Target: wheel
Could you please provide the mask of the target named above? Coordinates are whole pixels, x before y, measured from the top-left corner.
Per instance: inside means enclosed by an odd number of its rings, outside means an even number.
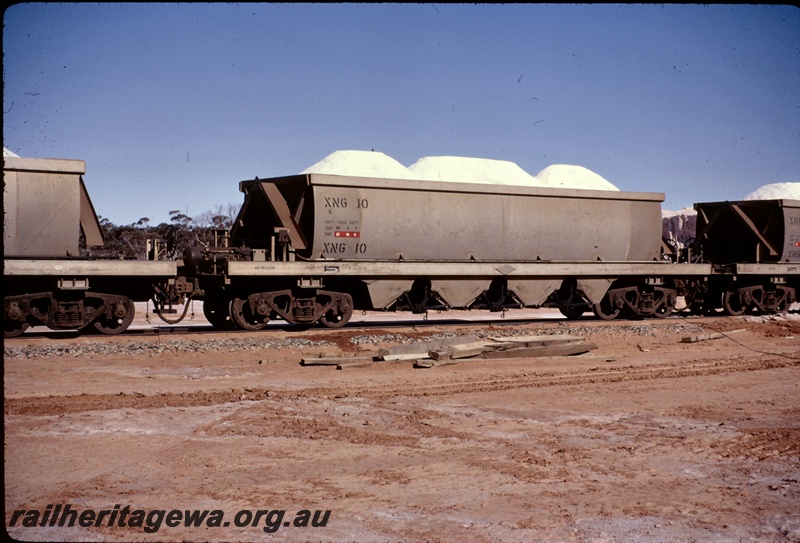
[[[338,328],[342,327],[349,322],[350,318],[352,315],[352,310],[343,313],[337,311],[331,310],[321,317],[319,322],[323,324],[325,327],[332,328]]]
[[[612,306],[607,296],[606,296],[600,302],[593,305],[593,313],[599,318],[603,320],[612,320],[618,317],[621,311],[621,308]]]
[[[344,294],[340,300],[328,311],[320,318],[320,322],[325,326],[329,328],[338,328],[342,327],[349,322],[353,312],[353,306],[352,299],[349,294]]]
[[[27,322],[21,321],[12,321],[4,320],[4,338],[9,338],[16,337],[20,335],[26,331],[30,326]]]
[[[235,298],[230,302],[229,309],[230,318],[235,325],[245,330],[261,330],[269,323],[269,316],[262,316],[254,314],[251,310],[250,305],[246,299]]]
[[[584,313],[586,308],[585,304],[576,305],[568,304],[563,304],[558,307],[561,314],[565,316],[569,320],[576,320],[580,318]]]
[[[135,310],[133,302],[129,298],[125,297],[112,303],[111,311],[112,317],[102,316],[92,324],[94,329],[105,335],[113,335],[118,334],[126,330],[133,321],[135,314]]]
[[[723,293],[722,305],[725,313],[731,316],[739,316],[745,313],[748,308],[747,305],[743,304],[738,291],[731,291]]]
[[[4,327],[4,337],[7,338],[19,336],[30,326],[24,317],[23,310],[19,307],[19,303],[15,301],[10,300],[5,302]]]
[[[216,328],[224,330],[229,330],[234,328],[234,323],[230,317],[229,308],[230,303],[220,298],[210,298],[203,301],[203,312],[206,319]]]
[[[671,315],[673,311],[673,307],[666,304],[661,304],[653,313],[654,318],[666,318]]]
[[[329,328],[339,328],[344,326],[349,320],[351,314],[346,314],[336,313],[332,311],[328,311],[324,316],[320,318],[320,323]]]
[[[577,284],[575,280],[565,280],[560,288],[552,294],[557,304],[559,311],[569,320],[576,320],[580,318],[585,311],[589,309],[589,305],[585,300],[582,294],[577,289]]]
[[[665,292],[657,291],[662,293],[658,301],[658,303],[652,315],[656,318],[665,318],[669,317],[672,313],[674,308],[674,300],[675,298]],[[670,303],[672,300],[672,304]]]

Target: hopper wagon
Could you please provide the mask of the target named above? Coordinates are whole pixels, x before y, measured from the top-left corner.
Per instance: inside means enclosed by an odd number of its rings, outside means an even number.
[[[677,298],[676,278],[708,276],[712,267],[703,263],[681,264],[664,260],[661,253],[661,204],[664,194],[371,178],[312,173],[293,176],[242,181],[243,204],[223,247],[190,247],[185,253],[183,271],[198,281],[208,319],[217,325],[259,330],[275,317],[303,326],[319,322],[332,328],[344,325],[355,310],[390,310],[423,313],[453,308],[504,311],[511,308],[553,306],[572,319],[590,310],[607,320],[623,312],[640,317],[666,317],[672,312]]]

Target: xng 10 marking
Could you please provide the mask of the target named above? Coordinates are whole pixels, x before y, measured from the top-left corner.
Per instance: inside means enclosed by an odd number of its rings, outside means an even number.
[[[343,242],[337,243],[323,242],[323,253],[336,254],[344,254],[347,250],[347,244]],[[362,254],[366,253],[367,249],[367,245],[364,243],[356,243],[354,249],[356,254]]]
[[[324,197],[325,204],[325,208],[339,208],[344,209],[348,207],[348,201],[346,197]],[[357,209],[367,209],[369,205],[368,199],[364,198],[357,198]]]

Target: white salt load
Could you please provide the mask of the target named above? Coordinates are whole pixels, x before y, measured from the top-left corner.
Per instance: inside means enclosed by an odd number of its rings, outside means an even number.
[[[450,156],[429,156],[420,159],[408,168],[412,172],[421,180],[452,182],[494,184],[532,186],[540,186],[536,179],[513,162],[500,160]]]
[[[416,175],[396,160],[380,152],[370,151],[340,150],[332,153],[317,163],[302,171],[301,174],[325,174],[374,178],[407,179],[417,179]]]
[[[761,187],[744,197],[743,200],[764,200],[783,199],[800,200],[800,182],[791,183],[791,182],[782,183],[768,184]]]
[[[380,152],[370,151],[340,150],[332,153],[320,161],[301,172],[301,174],[327,174],[360,177],[418,180],[485,184],[617,191],[619,189],[599,175],[584,167],[569,165],[552,165],[544,169],[536,176],[532,176],[515,163],[503,160],[450,156],[435,156],[423,157],[407,168],[394,159]]]
[[[598,174],[582,166],[557,164],[549,166],[537,174],[536,177],[540,186],[574,189],[605,190],[618,191],[619,189]]]

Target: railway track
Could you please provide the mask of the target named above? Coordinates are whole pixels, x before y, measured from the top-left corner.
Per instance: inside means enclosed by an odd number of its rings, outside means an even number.
[[[514,311],[502,314],[474,311],[431,312],[429,316],[378,312],[364,313],[355,316],[343,327],[339,329],[353,331],[377,328],[397,329],[415,327],[423,328],[432,326],[481,325],[489,324],[496,326],[567,320],[556,310],[534,310]],[[116,335],[92,335],[93,339],[101,341],[108,340],[118,337],[167,335],[172,336],[210,334],[268,334],[275,331],[303,332],[311,330],[330,330],[319,324],[312,327],[302,327],[280,320],[271,322],[263,329],[258,331],[238,329],[226,330],[215,328],[202,316],[202,311],[195,310],[190,316],[188,322],[173,325],[165,324],[142,303],[136,303],[136,318],[128,329]],[[8,344],[31,338],[41,338],[54,339],[80,337],[84,332],[73,330],[56,331],[43,327],[33,327],[20,336],[5,339]],[[597,320],[588,312],[585,318],[589,320]]]
[[[508,326],[554,322],[566,322],[567,319],[556,310],[529,310],[520,315],[509,312],[507,316],[493,316],[489,313],[462,311],[437,313],[428,318],[388,313],[377,313],[363,314],[356,317],[339,330],[354,331],[376,329],[427,328],[437,326],[489,325],[496,326]],[[280,321],[276,321],[259,331],[237,329],[229,330],[222,330],[215,328],[202,317],[187,324],[174,325],[160,324],[157,316],[150,314],[139,316],[132,326],[122,333],[115,335],[92,335],[93,339],[99,341],[112,341],[116,337],[183,336],[231,334],[237,335],[248,334],[268,334],[277,331],[293,332],[324,331],[329,329],[319,324],[312,327],[300,327]],[[5,339],[5,343],[13,345],[33,338],[62,339],[76,338],[84,334],[80,331],[72,330],[59,331],[41,327],[30,329],[20,336]],[[587,312],[581,319],[571,322],[580,323],[601,323],[621,324],[642,322],[621,320],[604,321]],[[671,322],[689,319],[696,316],[686,311],[676,311],[669,318],[651,322]],[[794,304],[786,315],[800,315],[800,304]],[[447,313],[458,313],[458,316],[450,317]]]

